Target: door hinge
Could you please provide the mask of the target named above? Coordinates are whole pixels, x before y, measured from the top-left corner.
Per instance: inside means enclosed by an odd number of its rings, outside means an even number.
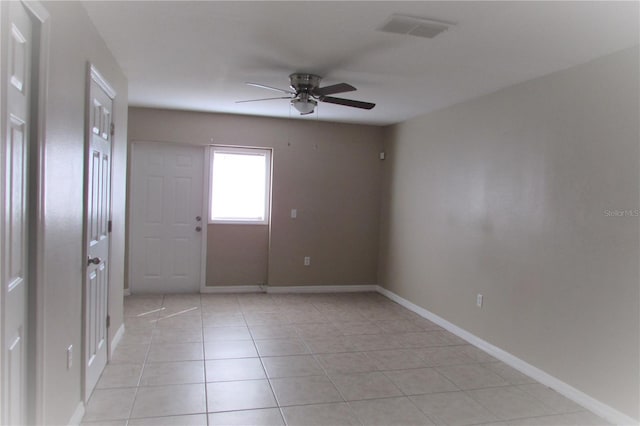
[[[108,233],[111,233],[112,231],[112,220],[109,220],[108,223]]]
[[[115,123],[113,122],[111,122],[110,127],[110,134],[113,138],[115,131]]]
[[[110,326],[110,317],[111,316],[107,315],[106,320],[106,327],[109,328]]]

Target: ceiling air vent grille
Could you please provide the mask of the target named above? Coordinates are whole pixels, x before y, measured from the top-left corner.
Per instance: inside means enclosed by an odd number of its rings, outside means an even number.
[[[387,20],[383,26],[379,28],[379,31],[400,34],[411,35],[431,39],[450,28],[454,24],[446,22],[413,17],[402,15],[394,14]]]

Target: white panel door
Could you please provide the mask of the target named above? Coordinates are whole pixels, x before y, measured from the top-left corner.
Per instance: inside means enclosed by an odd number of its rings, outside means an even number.
[[[207,225],[203,221],[203,181],[204,147],[141,142],[133,144],[132,153],[130,237],[130,288],[132,293],[155,293],[198,292],[200,288],[202,253],[202,227]]]
[[[2,283],[2,298],[3,302],[2,319],[2,393],[0,424],[17,425],[26,424],[26,366],[27,348],[26,341],[27,319],[27,234],[27,160],[29,129],[30,70],[31,66],[30,61],[32,46],[32,28],[30,18],[21,2],[10,2],[8,8],[9,26],[2,30],[2,37],[8,37],[8,57],[2,59],[7,66],[6,80],[2,82],[1,90],[6,91],[7,103],[5,112],[6,133],[2,138],[2,165],[0,166],[2,187],[2,261],[0,267]]]
[[[112,136],[112,117],[114,92],[95,69],[91,67],[89,76],[90,80],[88,111],[88,148],[86,164],[85,235],[87,257],[84,296],[84,351],[85,400],[88,400],[107,362],[107,329],[109,274],[109,225],[111,209],[110,184]]]

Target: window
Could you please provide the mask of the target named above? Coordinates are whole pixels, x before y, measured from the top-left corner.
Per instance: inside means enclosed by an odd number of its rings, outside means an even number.
[[[210,195],[210,210],[209,219],[210,223],[238,223],[267,224],[270,207],[271,163],[271,151],[264,149],[217,147],[212,147],[211,152]]]

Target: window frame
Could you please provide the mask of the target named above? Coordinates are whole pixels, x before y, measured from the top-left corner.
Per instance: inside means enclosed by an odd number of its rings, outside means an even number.
[[[257,147],[210,145],[208,155],[209,159],[208,164],[207,183],[208,187],[207,214],[208,224],[262,225],[268,225],[270,222],[271,211],[272,167],[273,150],[270,148]],[[228,219],[213,219],[212,203],[213,191],[213,171],[215,152],[230,154],[239,154],[261,156],[265,157],[265,189],[264,187],[265,200],[264,219],[262,220],[232,218]]]

